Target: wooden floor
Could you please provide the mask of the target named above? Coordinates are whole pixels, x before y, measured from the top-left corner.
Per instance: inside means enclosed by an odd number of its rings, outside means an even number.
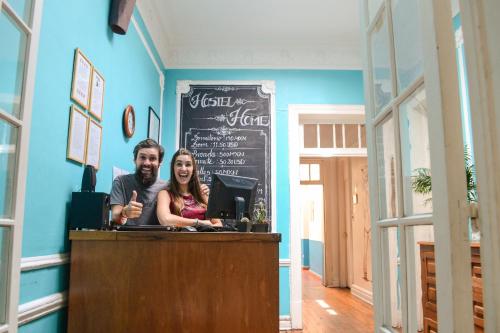
[[[372,306],[351,295],[350,290],[345,288],[329,288],[323,287],[319,278],[315,275],[307,270],[302,270],[303,288],[303,331],[294,330],[289,332],[318,333],[343,332],[356,333],[370,333],[374,331],[373,324],[373,311]]]

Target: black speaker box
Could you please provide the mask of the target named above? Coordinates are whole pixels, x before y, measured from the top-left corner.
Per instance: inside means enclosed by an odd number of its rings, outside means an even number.
[[[134,8],[136,0],[112,0],[111,5],[109,17],[109,25],[112,31],[115,33],[123,35],[126,34]]]
[[[95,192],[73,192],[70,211],[70,229],[74,230],[77,229],[94,229],[98,230],[105,229],[110,229],[109,212],[110,208],[109,201],[109,196],[107,193]]]
[[[93,192],[95,191],[96,181],[96,172],[95,168],[91,165],[86,165],[83,175],[82,180],[81,191],[84,192]]]

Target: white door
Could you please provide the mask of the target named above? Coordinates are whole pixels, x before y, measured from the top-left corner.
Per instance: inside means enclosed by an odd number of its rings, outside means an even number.
[[[365,66],[364,72],[367,109],[366,119],[369,155],[369,169],[375,316],[375,332],[431,332],[473,332],[469,228],[468,221],[469,205],[466,198],[465,170],[457,76],[451,6],[448,0],[361,0]],[[418,181],[428,179],[427,175],[432,175],[432,192],[425,193],[425,184]]]
[[[0,332],[17,332],[21,246],[24,209],[24,199],[27,169],[27,163],[32,101],[42,1],[38,0],[11,1],[5,0],[0,0],[0,156]]]
[[[500,159],[500,48],[499,43],[500,21],[497,16],[500,11],[500,0],[460,0],[460,7],[462,22],[464,44],[467,64],[469,94],[471,102],[471,114],[478,186],[478,195],[480,200],[479,215],[481,234],[481,254],[485,332],[491,333],[500,331],[500,290],[499,286],[500,276],[500,175],[499,171]]]

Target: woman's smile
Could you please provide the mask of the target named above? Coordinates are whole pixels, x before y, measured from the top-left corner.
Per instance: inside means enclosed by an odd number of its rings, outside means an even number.
[[[190,157],[190,156],[185,155],[182,155],[178,156],[175,162],[174,167],[175,174],[177,181],[181,184],[187,184],[190,180],[193,173],[193,163]]]

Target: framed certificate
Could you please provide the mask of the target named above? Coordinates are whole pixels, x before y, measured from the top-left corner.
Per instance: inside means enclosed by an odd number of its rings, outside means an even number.
[[[89,105],[89,99],[91,83],[92,65],[90,61],[85,57],[78,47],[75,51],[73,73],[73,78],[71,92],[71,98],[79,105],[84,109],[88,109]]]
[[[92,74],[91,87],[89,109],[89,113],[93,115],[97,119],[100,121],[102,120],[103,105],[104,99],[104,95],[105,81],[101,74],[94,68],[93,69]]]
[[[150,138],[154,140],[158,143],[159,143],[160,131],[160,119],[152,107],[149,107],[149,119],[148,134],[148,138]]]
[[[67,151],[67,159],[70,159],[80,163],[85,163],[86,150],[87,132],[88,123],[89,117],[82,111],[73,105],[71,106],[70,117],[68,138]]]
[[[87,140],[86,151],[86,165],[90,165],[94,166],[97,171],[100,165],[100,158],[102,138],[102,126],[98,124],[94,119],[90,119],[88,126]]]

